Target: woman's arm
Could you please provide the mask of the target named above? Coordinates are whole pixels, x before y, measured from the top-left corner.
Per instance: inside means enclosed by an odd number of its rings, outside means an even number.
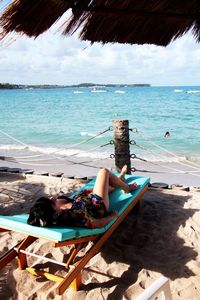
[[[90,228],[100,228],[106,226],[111,220],[115,219],[118,215],[118,213],[117,212],[113,210],[109,215],[103,218],[95,219],[90,220],[88,226]],[[87,223],[84,225],[87,226]]]

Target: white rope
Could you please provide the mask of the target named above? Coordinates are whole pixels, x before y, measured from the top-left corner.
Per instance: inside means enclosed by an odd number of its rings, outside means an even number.
[[[42,154],[27,156],[22,156],[12,157],[15,159],[25,160],[27,161],[31,158],[35,158],[47,155],[51,156],[51,154],[53,154],[57,152],[57,150],[49,154]],[[44,161],[51,160],[52,160],[56,158],[60,159],[56,156],[53,157],[49,158],[44,158],[33,160],[29,160],[32,161],[41,161],[46,160]],[[78,154],[82,153],[81,150],[77,152],[72,154],[66,155],[59,157],[62,158],[69,157],[78,155]],[[97,149],[102,147],[102,145],[95,147],[87,150],[87,153],[92,151],[97,150]],[[63,149],[61,150],[59,150],[59,152],[63,151]]]
[[[54,159],[62,160],[63,162],[67,161],[66,162],[73,162],[71,161],[66,159],[64,159],[68,156],[60,157],[54,156],[56,157],[49,158],[30,160],[27,161],[27,160],[24,162],[23,160],[19,160],[14,157],[10,158],[9,156],[9,161],[8,159],[8,158],[4,157],[4,160],[6,160],[11,162],[24,163],[30,164],[35,162],[43,161],[56,160]],[[106,157],[104,158],[98,158],[94,160],[85,161],[88,162],[93,162],[106,159],[110,157]],[[72,163],[76,163],[79,164],[78,162],[74,162]]]
[[[101,146],[97,146],[93,148],[88,149],[87,151],[88,152],[86,153],[91,152],[103,147],[105,145],[99,145]],[[81,153],[81,151],[77,152],[73,154],[63,156],[61,157],[75,156]]]
[[[148,160],[145,161],[153,165],[162,167],[167,169],[176,171],[176,172],[172,172],[173,173],[179,172],[178,173],[188,174],[191,173],[200,173],[200,171],[186,171],[177,169],[172,167],[167,167],[169,166],[162,165],[158,163],[153,162]]]
[[[1,133],[6,136],[15,141],[24,146],[29,147],[29,146],[18,139],[17,139],[13,137],[7,133],[1,130],[0,131]]]
[[[172,170],[174,170],[174,172],[166,172],[160,171],[162,172],[156,171],[157,173],[173,174],[188,174],[194,176],[200,177],[200,174],[199,175],[197,174],[193,174],[195,173],[199,173],[200,171],[183,171],[175,168],[169,167],[156,163],[146,160],[146,162],[147,162],[151,164],[156,165]],[[154,173],[155,171],[148,170],[150,171],[147,172],[151,173],[152,172]],[[137,171],[139,171],[138,169]]]
[[[176,171],[174,172],[167,172],[170,174],[189,174],[199,177],[200,175],[196,174],[192,174],[195,173],[200,173],[200,170],[198,169],[195,171],[187,171],[181,170],[171,167],[170,167],[157,163],[147,160],[145,161],[147,162],[154,165],[160,166],[167,169]],[[156,153],[155,154],[157,155],[153,157],[161,156],[159,157],[163,158],[163,156],[156,152],[152,150],[146,148],[140,145],[138,145],[137,143],[134,145],[141,149],[151,153],[152,154]],[[185,166],[190,167],[190,165],[184,164]],[[163,171],[162,173],[164,173]]]
[[[134,145],[139,148],[152,154],[153,154],[153,158],[157,158],[158,156],[162,159],[161,160],[166,162],[166,156],[161,155],[163,154],[157,153],[157,152],[150,149],[148,149],[140,145],[136,144]]]
[[[199,173],[200,171],[200,170],[194,171],[185,171],[177,169],[176,168],[167,166],[157,163],[147,160],[146,161],[151,164],[160,166],[170,170],[178,171],[176,172],[181,173],[188,173],[186,174],[192,173],[196,173],[194,172]],[[151,154],[155,153],[157,155],[153,157],[157,158],[156,157],[158,156],[163,157],[163,156],[159,154],[152,150],[144,148],[143,146],[135,144],[135,146],[136,146],[146,151],[151,153]],[[189,165],[188,167],[190,167]],[[175,173],[174,171],[173,173]]]
[[[41,259],[42,260],[43,260],[59,265],[66,267],[66,263],[59,262],[53,259],[47,258],[49,257],[41,256],[39,255],[34,253],[23,250],[20,249],[20,251],[18,248],[14,248],[15,251],[19,253],[19,252],[27,255],[30,256]]]
[[[64,147],[63,149],[59,149],[54,151],[50,154],[49,155],[63,151],[64,148],[65,150],[74,148],[74,147],[88,142],[89,141],[90,141],[101,135],[102,135],[108,131],[112,129],[110,127],[98,133],[92,137],[91,137],[88,139],[72,145],[68,147]],[[15,138],[2,130],[0,130],[1,133],[6,136],[15,141],[31,150],[33,147],[27,144],[26,144],[18,139]],[[38,155],[26,156],[29,158],[39,157],[44,155],[46,154],[36,154]],[[25,155],[24,157],[16,157],[16,159],[26,159]],[[94,149],[90,150],[92,151],[96,149],[94,148]],[[97,149],[100,146],[96,147],[96,148]]]
[[[59,165],[63,165],[61,163],[49,164],[42,164],[34,163],[24,162],[18,161],[8,160],[6,159],[4,160],[10,162],[15,163],[13,162],[20,164],[27,165],[42,166],[48,166]]]
[[[91,163],[96,162],[102,160],[108,159],[110,157],[100,158],[99,158],[95,160],[84,161],[80,162],[76,162],[62,158],[54,157],[56,158],[50,158],[52,159],[50,160],[57,159],[62,161],[62,163],[58,163],[56,162],[53,164],[39,164],[34,162],[41,161],[45,161],[45,159],[37,160],[32,160],[28,162],[27,161],[25,162],[20,160],[16,160],[14,157],[13,159],[10,157],[4,157],[4,160],[9,162],[22,164],[27,165],[45,166],[62,165],[63,165],[63,163],[67,163],[67,162],[71,164],[72,165],[76,164],[80,165],[84,165],[91,162]],[[93,167],[92,165],[91,167]]]
[[[17,159],[27,159],[31,158],[40,157],[45,155],[47,154],[39,154],[37,155],[23,156],[22,156],[17,157],[19,156],[13,158]]]
[[[63,149],[70,149],[74,147],[75,146],[83,144],[88,142],[89,141],[90,141],[103,134],[110,130],[111,130],[110,127],[109,128],[98,133],[94,136],[89,138],[89,139],[86,140],[72,145],[66,148]]]
[[[153,145],[159,148],[165,152],[179,159],[181,158],[172,152],[168,150],[153,142],[146,138],[144,134],[140,132],[137,131],[138,134],[144,137],[144,139]],[[183,163],[179,161],[177,161],[177,163],[183,165],[188,166],[195,169],[199,169],[200,167],[200,165],[194,163],[192,164],[196,165],[196,167],[188,165],[188,164]],[[190,162],[189,160],[186,161]]]
[[[68,160],[64,159],[67,157],[66,155],[61,157],[59,157],[52,154],[63,151],[63,148],[62,150],[57,150],[48,155],[51,156],[50,158],[39,159],[29,160],[28,162],[28,158],[32,158],[39,157],[43,156],[45,154],[41,154],[23,157],[15,157],[7,159],[8,160],[6,161],[19,163],[24,165],[43,166],[51,166],[56,164],[57,165],[61,165],[61,163],[47,164],[48,163],[42,164],[36,162],[43,161],[48,161],[56,159],[62,161],[62,164],[68,162],[72,164],[81,164],[83,165],[89,162],[94,162],[105,159],[106,158],[101,158],[96,160],[92,160],[83,162],[75,162]],[[110,127],[109,128],[105,130],[100,132],[94,136],[86,140],[79,143],[73,145],[67,148],[65,147],[64,149],[68,149],[72,148],[76,145],[79,145],[87,142],[101,135],[110,130],[111,130]],[[16,141],[24,146],[25,146],[30,149],[30,146],[15,138],[5,132],[1,130],[0,131],[0,132],[15,141]],[[93,151],[103,146],[101,145],[88,150],[91,151]],[[69,156],[71,156],[78,155],[76,154],[81,153],[81,151],[78,152],[72,155]],[[26,162],[23,161],[25,158]]]

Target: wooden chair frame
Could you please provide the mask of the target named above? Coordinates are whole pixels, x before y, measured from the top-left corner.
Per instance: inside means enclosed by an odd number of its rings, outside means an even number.
[[[27,255],[37,256],[24,250],[39,238],[38,237],[29,235],[16,245],[4,254],[0,259],[0,270],[4,267],[11,261],[16,257],[18,258],[18,266],[21,271],[25,269],[31,273],[38,276],[43,276],[50,280],[54,281],[59,283],[56,289],[57,294],[62,295],[69,286],[73,287],[76,291],[80,288],[81,284],[81,271],[93,256],[97,254],[100,250],[102,246],[119,225],[133,208],[137,203],[141,208],[141,199],[148,187],[148,183],[141,191],[135,199],[130,204],[124,211],[108,229],[108,230],[100,234],[77,238],[59,242],[52,242],[54,247],[56,248],[65,246],[74,245],[74,247],[71,251],[69,255],[68,259],[66,263],[53,262],[66,267],[67,275],[63,277],[55,275],[33,268],[27,266]],[[87,252],[82,258],[77,258],[78,252],[87,244],[92,241],[94,243]],[[0,228],[0,232],[10,231],[10,229]],[[47,260],[52,262],[52,260],[45,258]],[[45,259],[42,256],[41,259]]]

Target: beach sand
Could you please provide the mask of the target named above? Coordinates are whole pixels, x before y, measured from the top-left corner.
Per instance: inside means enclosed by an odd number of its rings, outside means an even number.
[[[163,275],[169,278],[173,300],[200,300],[200,257],[199,253],[200,245],[200,188],[193,189],[188,192],[179,187],[173,189],[150,189],[144,194],[142,210],[138,212],[133,210],[105,243],[100,253],[90,260],[83,271],[83,285],[80,291],[75,292],[70,289],[61,296],[55,296],[54,291],[56,284],[43,279],[34,277],[25,271],[20,271],[16,269],[17,264],[15,260],[11,262],[9,266],[0,271],[0,299],[30,299],[68,299],[72,300],[121,299],[135,300],[139,294],[159,277]],[[28,213],[30,207],[39,196],[46,195],[56,195],[60,193],[69,193],[86,183],[78,180],[45,176],[9,174],[0,173],[0,210],[2,215],[9,215],[21,213]],[[62,261],[64,254],[63,250],[52,249],[47,241],[43,240],[34,243],[33,250],[42,255],[50,253],[54,257]],[[6,232],[0,234],[0,255],[24,237],[19,233],[12,233]]]

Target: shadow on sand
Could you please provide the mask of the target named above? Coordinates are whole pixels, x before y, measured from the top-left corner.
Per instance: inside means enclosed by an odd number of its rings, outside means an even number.
[[[10,215],[28,213],[31,206],[34,204],[35,200],[44,195],[44,191],[45,185],[41,182],[40,184],[36,183],[30,183],[26,182],[24,177],[17,174],[11,174],[5,175],[0,177],[0,183],[3,182],[3,187],[0,187],[0,215]],[[27,204],[28,201],[28,206]]]
[[[172,195],[158,191],[149,190],[143,197],[143,206],[142,213],[135,213],[133,210],[126,219],[122,223],[105,244],[101,252],[103,259],[109,264],[116,262],[127,264],[130,267],[119,277],[113,277],[102,283],[89,283],[82,288],[86,291],[100,287],[105,289],[115,287],[107,299],[121,299],[127,289],[137,281],[139,272],[143,269],[147,270],[148,277],[148,270],[160,273],[172,280],[183,277],[187,278],[195,274],[185,265],[190,261],[196,258],[198,254],[193,248],[185,245],[185,241],[178,236],[177,232],[180,226],[184,226],[186,222],[197,210],[195,209],[185,209],[184,205],[190,198],[189,193],[186,196]]]
[[[83,285],[82,290],[89,291],[96,288],[112,288],[112,292],[108,296],[107,300],[117,299],[121,299],[125,293],[127,289],[137,281],[139,272],[145,268],[148,277],[148,271],[155,271],[173,280],[177,278],[188,278],[195,274],[185,265],[190,261],[196,258],[198,254],[194,251],[192,246],[186,246],[184,240],[178,236],[177,232],[180,226],[185,226],[187,220],[193,216],[198,209],[184,208],[185,203],[191,198],[190,193],[183,196],[167,193],[160,191],[149,190],[143,197],[143,207],[142,212],[137,213],[133,210],[106,242],[101,251],[101,255],[108,265],[114,262],[124,263],[130,267],[119,277],[112,276],[105,282],[101,283],[93,282]],[[0,208],[1,214],[8,215],[23,213],[28,213],[28,210],[36,199],[44,193],[44,184],[20,182],[15,184],[16,177],[8,179],[12,182],[13,190],[10,185],[4,190],[1,189],[1,201],[5,197],[5,202],[0,201]],[[30,201],[29,205],[23,205],[26,201]]]

